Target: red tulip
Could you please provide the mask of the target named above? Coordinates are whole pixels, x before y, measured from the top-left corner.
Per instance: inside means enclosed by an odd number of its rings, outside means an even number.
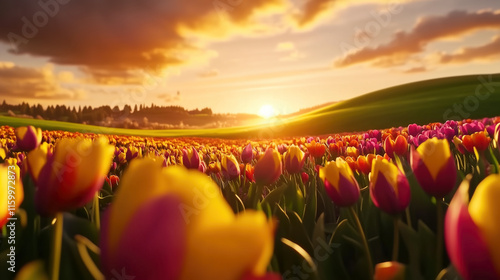
[[[279,153],[275,150],[271,148],[268,148],[265,153],[263,157],[256,163],[255,167],[254,176],[255,180],[258,184],[267,185],[272,184],[277,181],[279,177],[282,173],[282,166],[281,157]]]

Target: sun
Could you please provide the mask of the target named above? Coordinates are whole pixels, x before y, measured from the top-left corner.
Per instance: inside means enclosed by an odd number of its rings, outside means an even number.
[[[276,115],[276,111],[272,105],[268,104],[264,104],[260,109],[258,115],[263,118],[268,119],[275,116]]]

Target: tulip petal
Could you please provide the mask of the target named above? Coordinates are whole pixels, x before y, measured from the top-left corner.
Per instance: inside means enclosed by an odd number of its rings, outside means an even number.
[[[256,276],[260,276],[265,274],[269,261],[273,253],[273,244],[274,226],[273,222],[268,221],[266,216],[261,212],[256,212],[248,210],[242,214],[238,215],[234,221],[229,223],[217,225],[213,225],[202,230],[198,229],[193,229],[188,231],[188,241],[187,254],[185,258],[186,262],[180,280],[201,279],[210,279],[227,280],[240,279],[248,272]]]
[[[138,210],[130,219],[118,241],[119,245],[114,252],[109,249],[109,215],[104,215],[101,244],[103,269],[108,279],[116,277],[112,272],[124,273],[132,277],[139,277],[143,279],[179,279],[184,259],[186,240],[186,224],[179,210],[179,206],[182,202],[179,198],[173,195],[165,195],[149,202]]]
[[[370,185],[370,195],[373,202],[375,206],[379,208],[385,212],[391,214],[397,214],[402,210],[398,208],[399,202],[394,188],[389,182],[386,178],[383,173],[379,173],[375,181]]]
[[[469,205],[469,212],[472,219],[479,229],[487,243],[499,277],[500,277],[500,227],[500,206],[499,202],[500,196],[500,174],[495,174],[487,177],[477,187]]]
[[[445,237],[446,247],[451,260],[456,268],[465,279],[498,279],[498,275],[496,275],[488,250],[488,248],[476,225],[469,214],[468,207],[468,199],[469,181],[466,179],[461,185],[454,196],[447,211],[445,219]]]

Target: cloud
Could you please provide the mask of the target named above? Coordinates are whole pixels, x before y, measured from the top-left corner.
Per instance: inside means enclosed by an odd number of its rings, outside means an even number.
[[[300,27],[304,27],[312,25],[314,23],[324,14],[330,9],[330,12],[334,3],[339,1],[333,0],[308,0],[305,4],[301,9],[301,13],[295,15],[296,24]]]
[[[294,43],[290,42],[281,42],[276,45],[275,50],[277,52],[282,53],[286,53],[285,57],[280,58],[281,61],[291,61],[299,59],[304,57],[305,56],[302,52],[298,51]]]
[[[464,63],[477,60],[485,60],[500,56],[500,36],[495,36],[492,41],[483,45],[475,47],[469,47],[461,49],[455,53],[449,54],[442,54],[440,62],[443,63]]]
[[[422,18],[418,20],[413,29],[408,32],[400,31],[396,32],[390,42],[374,47],[364,47],[349,53],[335,61],[336,67],[343,67],[366,62],[372,62],[375,67],[380,60],[395,58],[399,60],[403,60],[414,54],[418,54],[424,52],[428,44],[435,41],[450,38],[454,38],[483,29],[500,29],[500,10],[495,11],[487,10],[485,11],[470,12],[462,11],[453,11],[443,16],[431,16]],[[387,65],[386,61],[383,65]]]
[[[77,100],[85,99],[86,93],[82,89],[61,87],[58,81],[58,77],[54,74],[53,65],[48,64],[40,68],[31,68],[18,66],[10,62],[0,62],[0,93],[4,96],[12,98],[40,99],[53,100],[66,100],[70,99]]]
[[[423,66],[415,66],[417,67],[413,67],[409,69],[403,71],[403,73],[419,73],[428,71],[427,67]]]
[[[205,71],[201,73],[199,73],[199,76],[203,78],[207,78],[216,77],[219,75],[219,71],[216,69],[211,69],[206,71]]]
[[[11,45],[11,52],[19,54],[28,54],[49,58],[50,62],[61,65],[76,65],[87,69],[86,73],[101,83],[114,83],[125,75],[125,82],[136,79],[134,71],[140,69],[151,69],[151,71],[161,71],[167,68],[190,64],[207,58],[202,42],[191,37],[224,38],[234,35],[249,34],[255,31],[254,26],[258,26],[258,18],[265,13],[275,11],[287,4],[285,0],[222,1],[204,0],[190,1],[144,0],[139,2],[134,0],[110,1],[93,0],[83,1],[57,0],[43,1],[5,1],[0,12],[0,40]]]

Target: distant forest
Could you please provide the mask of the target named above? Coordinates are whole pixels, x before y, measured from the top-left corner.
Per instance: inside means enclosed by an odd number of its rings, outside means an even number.
[[[28,118],[33,118],[51,120],[116,127],[137,128],[161,128],[184,127],[221,127],[238,124],[257,117],[253,115],[243,114],[213,114],[212,109],[207,108],[188,110],[180,106],[158,106],[154,104],[148,106],[143,104],[131,106],[126,104],[121,110],[118,106],[112,108],[109,106],[102,106],[94,108],[91,106],[80,106],[52,105],[45,107],[40,104],[30,104],[25,102],[15,105],[9,104],[4,100],[0,106],[0,114],[4,115]]]

